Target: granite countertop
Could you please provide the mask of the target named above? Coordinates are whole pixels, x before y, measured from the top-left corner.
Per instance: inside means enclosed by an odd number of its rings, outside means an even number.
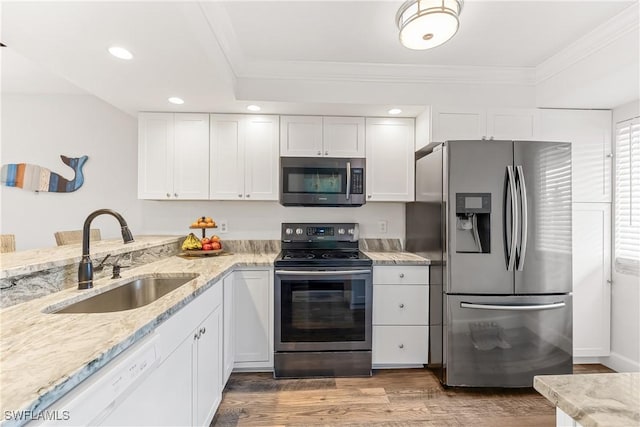
[[[534,388],[556,406],[585,427],[608,426],[640,426],[640,373],[602,373],[596,374],[562,375],[543,375],[534,377]]]
[[[363,250],[362,252],[373,260],[373,265],[430,265],[430,260],[412,253],[399,251],[371,251]]]
[[[82,247],[80,243],[55,247],[35,249],[2,254],[0,258],[0,279],[28,274],[52,268],[70,265],[80,262],[82,255]],[[154,246],[173,243],[185,238],[182,236],[158,236],[146,235],[144,236],[134,236],[136,241],[124,245],[121,239],[91,241],[90,254],[92,258],[100,258],[108,254],[113,255],[145,249]]]
[[[189,259],[173,256],[135,268],[123,270],[121,279],[114,280],[107,278],[96,280],[93,289],[80,291],[74,288],[65,290],[0,310],[0,385],[0,411],[28,410],[39,412],[103,366],[124,350],[140,339],[234,268],[251,267],[272,267],[277,253],[252,254],[248,252],[223,256]],[[133,310],[119,312],[92,314],[48,314],[43,311],[116,287],[129,279],[148,274],[157,275],[181,275],[185,273],[198,273],[198,277],[150,304]],[[105,241],[105,251],[109,250],[109,243]],[[11,421],[2,424],[7,426]]]

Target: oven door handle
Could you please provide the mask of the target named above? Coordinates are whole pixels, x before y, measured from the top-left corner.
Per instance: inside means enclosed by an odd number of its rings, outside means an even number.
[[[319,271],[312,271],[282,270],[276,270],[275,273],[279,275],[300,276],[329,276],[351,274],[371,274],[372,270],[361,269],[363,270],[341,270]]]

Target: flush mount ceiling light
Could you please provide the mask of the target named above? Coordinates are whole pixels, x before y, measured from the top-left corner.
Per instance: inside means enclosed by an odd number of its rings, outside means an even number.
[[[129,60],[133,58],[133,54],[125,48],[117,46],[113,46],[108,48],[109,53],[115,57],[125,60]]]
[[[168,98],[168,101],[173,104],[179,105],[184,104],[184,100],[178,97],[172,97]]]
[[[396,16],[396,22],[400,32],[400,41],[406,48],[417,50],[429,49],[443,44],[455,35],[459,26],[459,16],[462,10],[464,0],[408,0],[399,9]]]
[[[393,108],[389,110],[388,109],[388,114],[395,115],[399,114],[403,111],[401,109],[397,108]]]
[[[247,110],[254,112],[260,111],[261,109],[262,108],[256,105],[249,105],[248,107],[247,105]]]

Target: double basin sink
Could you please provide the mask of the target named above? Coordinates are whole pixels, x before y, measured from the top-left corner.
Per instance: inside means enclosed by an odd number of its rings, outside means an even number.
[[[178,276],[145,276],[133,279],[117,287],[66,306],[60,309],[50,312],[59,314],[72,313],[98,313],[115,312],[129,310],[141,307],[151,303],[197,277],[197,274],[186,274]]]

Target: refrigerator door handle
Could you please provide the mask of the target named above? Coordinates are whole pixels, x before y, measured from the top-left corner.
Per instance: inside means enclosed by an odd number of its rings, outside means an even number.
[[[461,302],[460,305],[461,308],[475,309],[492,310],[515,311],[529,311],[542,310],[555,309],[562,308],[566,306],[566,302],[560,302],[548,304],[520,305],[511,305],[489,304],[480,304]]]
[[[520,191],[520,201],[522,218],[521,225],[521,235],[520,252],[518,255],[517,271],[523,271],[527,247],[528,227],[528,216],[527,193],[523,169],[521,165],[516,166],[516,176]]]
[[[517,237],[518,221],[516,201],[516,185],[514,175],[514,170],[512,166],[507,166],[508,183],[511,197],[510,199],[511,217],[511,240],[508,252],[507,271],[512,271],[515,265],[516,251]],[[505,219],[505,228],[506,226],[506,217]]]

